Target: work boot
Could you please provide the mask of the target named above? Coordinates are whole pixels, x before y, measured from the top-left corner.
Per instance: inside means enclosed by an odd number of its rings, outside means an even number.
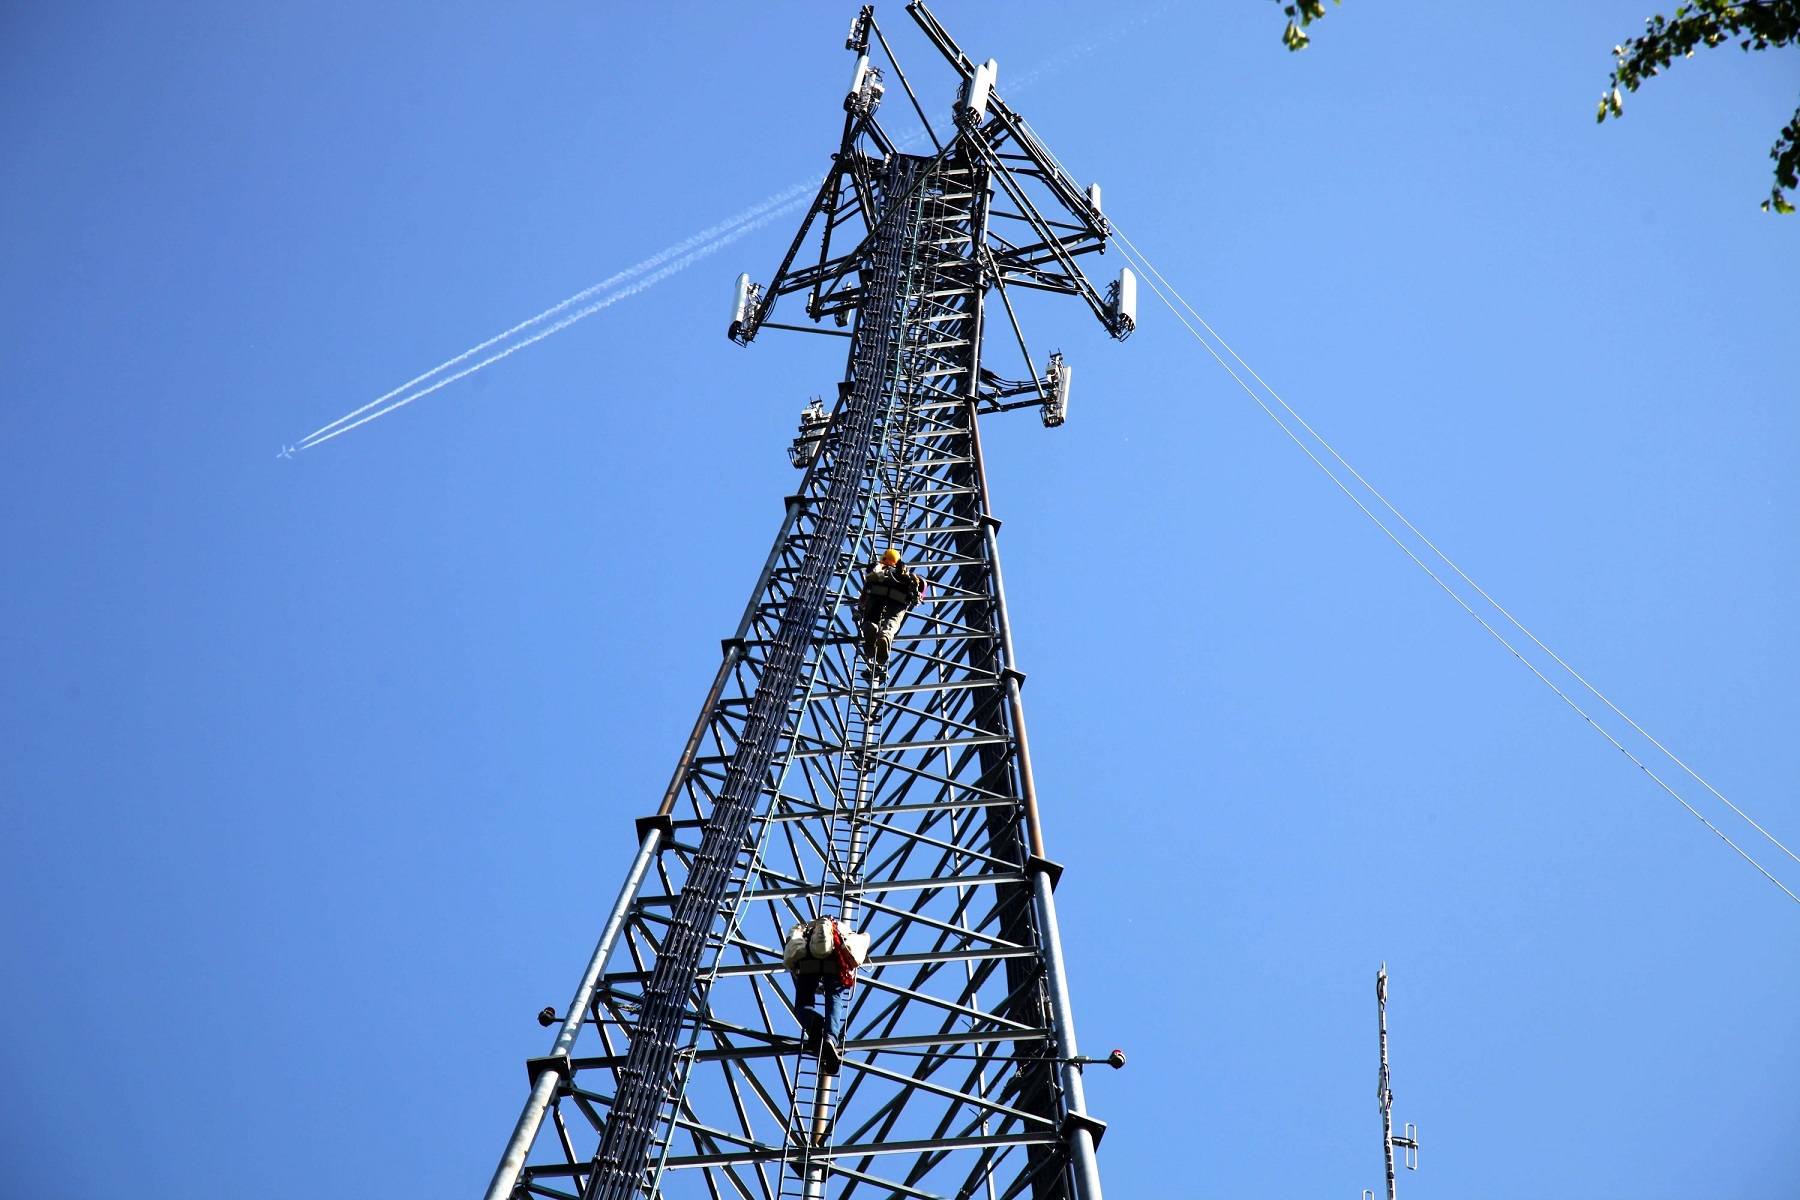
[[[820,1065],[822,1073],[829,1075],[835,1075],[839,1073],[842,1063],[842,1052],[835,1038],[828,1038],[823,1040],[820,1055]]]
[[[804,1051],[813,1052],[819,1048],[824,1023],[821,1014],[811,1009],[801,1009],[797,1014],[802,1030],[802,1046]]]

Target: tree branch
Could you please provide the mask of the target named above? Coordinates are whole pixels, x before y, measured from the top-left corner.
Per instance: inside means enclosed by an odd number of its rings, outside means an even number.
[[[1622,116],[1621,88],[1634,93],[1646,80],[1671,67],[1677,57],[1691,57],[1697,49],[1715,47],[1736,38],[1745,52],[1800,44],[1800,0],[1696,0],[1678,5],[1672,17],[1657,15],[1646,22],[1647,32],[1625,45],[1614,46],[1615,66],[1610,79],[1611,90],[1601,95],[1596,121]],[[1783,189],[1800,187],[1800,113],[1798,109],[1769,152],[1775,163],[1775,184],[1761,208],[1785,214],[1795,211]]]
[[[1290,51],[1297,51],[1306,47],[1310,42],[1309,36],[1302,29],[1325,16],[1324,0],[1297,0],[1284,6],[1284,13],[1289,19],[1282,36],[1283,42]],[[1342,0],[1333,0],[1334,5]]]

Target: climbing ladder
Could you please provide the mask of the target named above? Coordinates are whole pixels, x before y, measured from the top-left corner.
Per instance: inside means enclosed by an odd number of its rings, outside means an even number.
[[[846,710],[845,745],[839,769],[841,803],[831,819],[826,866],[822,876],[818,903],[821,916],[833,917],[848,928],[856,928],[861,865],[871,788],[870,777],[877,765],[881,720],[880,686],[871,679],[852,696]]]
[[[944,282],[939,270],[942,239],[913,238],[902,266],[902,294],[893,331],[896,351],[891,358],[895,402],[884,413],[882,448],[873,465],[878,484],[868,516],[882,527],[883,549],[901,542],[908,508],[918,415],[914,410],[920,368],[912,348],[929,342],[940,315],[931,300]],[[871,796],[879,761],[886,669],[865,661],[860,680],[851,689],[844,708],[843,743],[837,765],[836,804],[830,817],[814,913],[835,919],[847,929],[856,929]],[[778,1199],[820,1200],[830,1169],[838,1079],[822,1069],[823,1045],[797,1057]],[[915,180],[908,201],[912,223],[927,229],[943,217],[942,183],[929,176]]]
[[[880,702],[878,686],[870,680],[851,700],[845,711],[844,743],[838,766],[840,804],[832,814],[827,837],[824,867],[814,905],[819,916],[835,918],[844,928],[855,929],[870,793],[869,777],[875,765],[880,734]],[[831,1156],[837,1077],[822,1070],[823,1041],[821,1045],[798,1055],[784,1148],[779,1197],[798,1196],[813,1200],[821,1195]],[[842,997],[842,1004],[851,1004],[853,992]]]

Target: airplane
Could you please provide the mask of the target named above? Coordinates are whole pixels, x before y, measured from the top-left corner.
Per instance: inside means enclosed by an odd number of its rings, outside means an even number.
[[[294,455],[294,447],[290,446],[284,445],[276,457],[281,458],[287,458],[291,459]]]

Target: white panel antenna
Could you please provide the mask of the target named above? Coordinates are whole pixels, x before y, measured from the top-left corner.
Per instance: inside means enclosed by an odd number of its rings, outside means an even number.
[[[1122,267],[1117,281],[1112,285],[1110,298],[1114,325],[1113,336],[1121,341],[1135,329],[1137,304],[1137,282],[1135,273],[1128,267]]]
[[[997,60],[990,59],[977,67],[973,75],[965,84],[959,107],[958,119],[962,122],[978,124],[985,120],[988,102],[996,82]]]
[[[1050,428],[1061,426],[1066,420],[1072,381],[1072,366],[1065,361],[1060,352],[1053,352],[1050,356],[1046,381],[1049,386],[1048,396],[1041,407],[1041,419],[1044,426]]]

